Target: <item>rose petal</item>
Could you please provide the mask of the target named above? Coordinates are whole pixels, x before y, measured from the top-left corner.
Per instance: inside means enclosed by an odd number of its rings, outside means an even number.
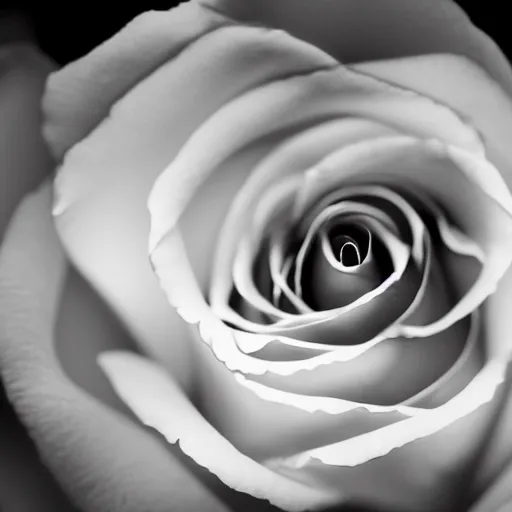
[[[473,25],[467,16],[455,2],[439,0],[379,0],[345,0],[337,2],[326,0],[317,1],[313,4],[307,0],[282,0],[277,4],[271,0],[202,0],[203,3],[244,22],[255,23],[284,29],[297,37],[312,43],[330,53],[342,62],[352,62],[364,60],[376,60],[413,55],[440,53],[451,53],[465,55],[484,65],[495,77],[507,84],[512,92],[512,76],[507,60],[495,43]]]
[[[192,378],[193,372],[186,332],[180,319],[171,311],[156,281],[147,258],[148,215],[145,204],[150,189],[156,176],[200,123],[231,98],[246,90],[277,77],[306,73],[332,64],[332,60],[320,52],[281,33],[261,29],[235,26],[221,28],[196,41],[156,71],[115,105],[111,116],[85,140],[69,151],[56,180],[56,224],[63,242],[74,263],[118,314],[141,346],[171,367],[175,376],[185,384]]]
[[[177,156],[159,176],[152,190],[149,200],[151,215],[150,251],[154,249],[170,229],[174,228],[179,217],[197,190],[226,158],[249,145],[265,135],[313,122],[325,117],[360,116],[383,122],[396,129],[422,137],[433,137],[462,146],[469,151],[483,155],[484,151],[479,135],[452,112],[429,102],[425,104],[424,97],[412,95],[408,92],[382,87],[382,83],[369,81],[361,75],[353,74],[346,68],[339,67],[334,69],[269,83],[245,94],[226,104],[212,116],[190,137]],[[172,204],[172,209],[162,209],[161,204]],[[414,119],[409,115],[413,107],[415,112]],[[181,179],[186,171],[188,180]]]
[[[359,255],[359,247],[354,246],[358,260],[358,264],[348,267],[343,264],[343,255],[351,242],[344,243],[340,251],[338,262],[332,248],[327,231],[323,230],[316,244],[312,255],[310,288],[312,296],[319,309],[331,309],[351,303],[364,295],[379,285],[380,278],[377,266],[373,257],[365,259]],[[367,230],[368,242],[368,255],[372,256],[372,237],[371,232]]]
[[[170,503],[178,510],[225,510],[221,504],[149,435],[95,400],[72,384],[63,373],[57,362],[53,345],[53,329],[67,266],[51,220],[51,188],[47,185],[24,200],[11,221],[0,252],[0,369],[9,399],[33,438],[43,459],[66,492],[85,510],[104,511],[169,511]],[[183,495],[180,489],[187,489]]]
[[[179,443],[180,448],[200,465],[217,475],[224,483],[238,491],[248,493],[260,499],[267,499],[273,504],[287,511],[317,510],[343,500],[344,493],[340,491],[327,493],[276,474],[240,452],[211,426],[192,405],[177,386],[162,369],[148,360],[129,353],[104,353],[100,359],[101,366],[111,380],[114,387],[122,398],[145,424],[158,430],[170,444]]]
[[[0,133],[0,153],[2,157],[0,168],[0,242],[14,209],[24,194],[33,187],[51,171],[51,162],[38,129],[40,125],[39,103],[46,77],[53,67],[49,59],[30,44],[21,41],[31,36],[27,21],[15,13],[2,16],[3,12],[0,16]],[[0,386],[0,438],[2,442],[0,449],[0,502],[6,510],[24,509],[39,512],[50,510],[70,511],[75,509],[57,485],[48,470],[41,462],[35,448],[23,426],[17,417]]]
[[[46,121],[45,134],[55,156],[60,160],[67,150],[86,136],[107,117],[112,106],[116,102],[140,82],[165,63],[174,58],[189,45],[210,32],[230,24],[225,17],[203,8],[195,2],[188,2],[168,11],[148,11],[138,16],[113,37],[96,48],[83,58],[66,66],[51,76],[48,82],[44,103]]]
[[[476,311],[471,316],[469,320],[470,324],[463,350],[450,368],[431,384],[401,403],[403,404],[421,408],[433,408],[444,404],[449,400],[453,398],[465,388],[479,372],[483,367],[486,361],[483,348],[480,342],[481,334],[482,330],[481,325],[480,313]],[[453,331],[453,328],[444,332]],[[448,339],[447,344],[452,340]]]
[[[265,468],[242,455],[211,426],[234,412],[237,400],[233,390],[239,387],[230,376],[226,382],[227,386],[218,387],[221,383],[211,371],[207,371],[207,378],[214,391],[222,394],[223,402],[203,404],[208,411],[207,421],[191,406],[163,370],[147,360],[129,354],[107,353],[102,358],[102,364],[118,392],[143,421],[157,429],[173,444],[179,439],[181,448],[200,464],[207,467],[235,489],[266,499],[287,510],[319,507],[319,502],[303,495],[304,489],[316,490],[325,499],[384,503],[395,510],[419,510],[421,506],[444,506],[447,511],[459,493],[452,480],[463,473],[481,444],[497,401],[492,399],[503,380],[506,366],[502,361],[494,361],[456,398],[441,407],[377,429],[368,434],[353,437],[347,424],[349,439],[296,456],[268,460],[264,466],[280,473],[283,479],[272,476],[269,482]],[[269,413],[263,416],[248,403],[243,417],[230,417],[224,422],[231,426],[226,437],[230,440],[234,434],[237,447],[244,435],[243,420],[246,428],[258,421],[260,428],[274,419]],[[275,392],[272,401],[288,406],[289,412],[293,415],[294,401],[299,395],[287,397]],[[274,428],[272,434],[286,443],[289,427]],[[391,466],[394,470],[385,483],[379,481]],[[299,487],[294,499],[288,486],[291,482]],[[376,419],[377,414],[370,414],[367,419]],[[248,386],[259,395],[261,390]],[[326,496],[323,491],[327,487],[331,491]],[[324,457],[331,452],[333,459]],[[251,421],[247,421],[249,410]],[[308,487],[302,487],[305,480]]]
[[[381,407],[321,397],[307,397],[292,404],[287,400],[272,400],[255,394],[242,385],[228,369],[215,358],[203,342],[219,344],[229,345],[232,330],[217,320],[215,325],[203,322],[200,327],[201,335],[196,330],[194,339],[198,344],[196,355],[200,364],[196,371],[200,383],[198,397],[201,411],[213,425],[217,428],[238,448],[244,453],[253,455],[259,459],[281,453],[293,453],[297,446],[317,446],[332,438],[338,439],[342,431],[347,435],[375,428],[375,422],[377,426],[401,419],[405,413],[409,415],[417,412],[409,408],[394,407]],[[247,424],[248,410],[251,415],[251,423]],[[311,415],[311,409],[319,413]],[[287,432],[286,437],[282,436],[283,431]]]

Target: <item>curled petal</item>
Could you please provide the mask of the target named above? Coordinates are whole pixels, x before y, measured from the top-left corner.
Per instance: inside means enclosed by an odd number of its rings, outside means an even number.
[[[417,91],[443,103],[463,115],[482,135],[485,140],[487,157],[499,170],[503,179],[507,186],[497,185],[494,190],[505,194],[512,186],[512,151],[507,135],[512,129],[512,101],[503,89],[507,84],[497,82],[483,69],[470,60],[450,55],[433,55],[423,57],[358,64],[356,68],[360,71],[393,84]],[[494,354],[510,352],[511,346],[501,333],[509,331],[508,315],[503,312],[503,306],[510,303],[509,295],[512,288],[509,284],[512,275],[509,269],[503,283],[489,299],[483,322],[485,326],[488,349]],[[428,78],[442,72],[445,79],[433,81]]]
[[[279,80],[241,96],[219,110],[200,127],[182,148],[179,154],[157,180],[153,188],[148,203],[151,215],[150,251],[154,266],[159,274],[165,273],[168,284],[176,280],[171,279],[172,269],[159,267],[167,265],[167,260],[156,253],[163,251],[170,257],[170,252],[164,245],[178,243],[172,248],[173,256],[183,264],[187,258],[185,254],[177,254],[178,246],[183,244],[176,242],[177,234],[172,232],[184,210],[197,190],[214,171],[218,165],[230,155],[244,148],[264,134],[317,120],[323,116],[360,115],[387,121],[394,127],[400,127],[416,134],[430,134],[435,125],[435,135],[453,142],[479,154],[483,153],[479,136],[451,112],[431,103],[425,103],[423,98],[382,87],[378,82],[367,81],[342,69],[335,69],[286,80]],[[199,298],[197,282],[191,280],[185,287],[199,299],[198,303],[190,302],[176,292],[177,288],[169,288],[164,284],[165,290],[173,305],[190,313],[193,309],[202,307],[204,300]],[[408,106],[414,109],[416,116],[413,121],[408,113]],[[181,283],[184,278],[176,276]],[[181,178],[187,174],[187,181]]]
[[[174,228],[180,216],[197,190],[226,158],[254,142],[262,136],[299,125],[317,121],[323,117],[360,116],[376,120],[411,134],[426,137],[432,136],[452,143],[480,155],[484,154],[482,142],[476,132],[450,111],[407,92],[386,88],[380,83],[350,72],[347,68],[339,67],[332,69],[289,79],[278,80],[243,95],[225,105],[203,124],[186,143],[177,156],[159,176],[151,192],[148,203],[151,214],[150,251],[154,249],[169,230]],[[416,109],[414,119],[408,114],[412,108]],[[187,180],[181,179],[185,171],[189,174]],[[172,208],[163,209],[162,204],[171,204]]]
[[[428,327],[409,327],[401,330],[405,336],[417,336],[430,335],[443,329],[466,315],[477,307],[492,293],[510,265],[512,237],[508,234],[512,227],[512,198],[498,171],[489,161],[458,148],[444,145],[436,141],[422,141],[398,137],[393,140],[382,140],[354,145],[350,151],[346,149],[329,156],[318,166],[319,172],[331,186],[341,179],[336,172],[341,166],[348,171],[342,176],[346,183],[373,183],[377,180],[388,184],[401,180],[409,186],[416,187],[445,206],[453,218],[453,222],[483,250],[486,256],[486,262],[476,282],[467,293],[448,314]],[[430,168],[428,173],[423,172],[425,168]],[[379,166],[372,165],[378,160]]]
[[[320,124],[302,131],[279,144],[255,166],[230,205],[217,241],[216,252],[211,268],[210,301],[214,308],[217,303],[227,302],[231,289],[232,269],[237,267],[234,262],[235,250],[242,234],[255,232],[254,222],[261,224],[268,211],[274,210],[276,203],[281,203],[292,190],[283,182],[284,188],[274,183],[277,176],[284,180],[287,175],[305,170],[327,153],[341,146],[361,140],[393,134],[393,130],[375,122],[361,119],[350,118]],[[270,269],[274,282],[279,282],[281,290],[290,300],[294,300],[292,293],[288,291],[286,282],[280,280],[279,273],[285,262],[280,261],[279,246],[275,244],[269,249]],[[301,312],[309,311],[307,306],[296,298],[294,304]],[[254,221],[245,213],[258,207]],[[256,300],[257,291],[253,290],[250,297]],[[248,275],[244,273],[242,278],[247,279]],[[264,200],[260,200],[265,191]]]
[[[311,281],[311,294],[320,309],[332,309],[338,306],[342,306],[355,301],[379,285],[380,279],[378,270],[373,257],[372,238],[371,232],[367,228],[363,227],[366,231],[368,248],[365,256],[361,256],[360,249],[356,242],[343,240],[343,244],[337,258],[334,252],[326,230],[321,231],[312,259],[311,275],[315,277]],[[348,266],[344,264],[348,249],[355,254],[356,264]]]

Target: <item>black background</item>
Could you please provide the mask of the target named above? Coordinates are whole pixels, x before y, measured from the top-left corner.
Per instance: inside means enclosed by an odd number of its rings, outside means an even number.
[[[167,9],[180,2],[173,1],[136,1],[117,4],[105,2],[98,6],[88,2],[41,2],[24,10],[34,23],[39,43],[58,63],[63,64],[79,57],[116,32],[136,15],[146,10],[157,9]],[[458,0],[457,2],[469,15],[475,24],[491,36],[502,48],[512,61],[512,38],[506,0]],[[12,6],[20,8],[21,3],[12,2]]]

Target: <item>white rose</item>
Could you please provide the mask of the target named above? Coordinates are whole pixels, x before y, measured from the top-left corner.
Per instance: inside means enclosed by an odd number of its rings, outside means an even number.
[[[60,164],[53,188],[46,184],[26,199],[14,217],[0,254],[0,363],[9,396],[62,487],[86,510],[220,510],[264,507],[254,497],[290,512],[360,504],[380,510],[450,510],[474,500],[510,455],[505,422],[496,423],[507,399],[510,344],[507,338],[512,252],[512,197],[508,190],[512,157],[507,135],[512,127],[512,74],[500,51],[451,2],[413,1],[247,1],[192,1],[171,11],[148,13],[136,19],[111,40],[50,78],[44,103],[47,141]],[[61,370],[53,347],[54,327],[60,308],[57,336],[116,338],[100,349],[99,364],[130,411],[180,449],[167,453],[161,440],[84,393]],[[122,346],[126,334],[88,299],[78,313],[84,285],[74,273],[65,284],[67,256],[112,308],[146,356],[108,348]],[[480,506],[489,511],[507,496],[490,493]]]

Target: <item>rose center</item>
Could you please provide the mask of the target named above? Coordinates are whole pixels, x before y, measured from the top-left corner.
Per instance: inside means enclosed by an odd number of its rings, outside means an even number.
[[[329,230],[327,235],[333,253],[338,261],[345,267],[355,267],[361,265],[368,256],[370,251],[371,240],[369,231],[362,226],[343,224],[334,227]]]

